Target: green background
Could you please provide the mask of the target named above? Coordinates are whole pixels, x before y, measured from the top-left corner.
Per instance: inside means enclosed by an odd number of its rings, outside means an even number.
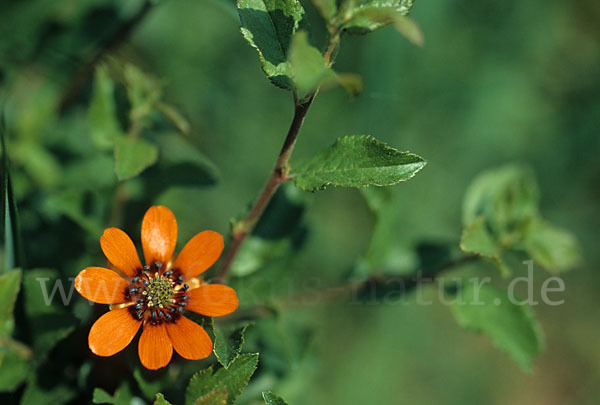
[[[250,336],[247,350],[261,349],[261,366],[239,403],[256,401],[261,390],[275,390],[292,404],[537,403],[597,403],[600,397],[597,385],[600,373],[598,310],[600,199],[600,98],[599,2],[442,0],[435,2],[417,1],[411,15],[425,34],[425,47],[414,47],[390,26],[363,37],[344,37],[335,70],[360,74],[364,82],[364,93],[353,99],[340,88],[320,92],[309,112],[291,161],[298,164],[345,135],[369,134],[397,148],[417,153],[429,163],[413,180],[393,187],[398,207],[393,224],[400,263],[414,264],[414,246],[424,241],[449,241],[458,244],[461,230],[461,204],[467,186],[479,172],[507,163],[525,163],[534,169],[541,189],[541,211],[547,219],[577,234],[586,260],[581,267],[563,276],[566,286],[563,305],[534,307],[546,335],[546,350],[534,362],[531,374],[524,373],[507,355],[495,349],[489,339],[461,330],[444,304],[418,305],[410,295],[404,304],[353,304],[344,300],[289,309],[279,321],[258,322]],[[110,211],[116,178],[110,153],[99,156],[90,140],[87,113],[92,86],[89,80],[63,114],[56,113],[57,101],[99,44],[139,7],[140,2],[39,1],[5,2],[0,13],[0,85],[10,131],[7,139],[28,267],[52,268],[71,278],[85,266],[102,263],[98,241],[102,228],[111,225]],[[191,123],[190,140],[213,162],[216,184],[200,175],[182,186],[173,178],[127,183],[133,202],[124,205],[121,225],[139,242],[139,222],[150,202],[168,205],[180,221],[180,246],[199,230],[212,229],[227,235],[230,218],[242,214],[262,186],[274,162],[293,113],[292,95],[271,85],[262,72],[256,54],[239,33],[239,20],[232,1],[159,1],[110,55],[133,63],[165,84],[164,99],[176,106]],[[306,241],[291,265],[281,264],[285,281],[300,291],[341,281],[366,250],[374,220],[358,190],[333,189],[305,196]],[[324,33],[319,17],[308,2],[303,2],[310,15],[317,44]],[[451,275],[498,274],[492,265],[460,269]],[[536,294],[548,274],[538,270],[535,274]],[[424,296],[436,298],[436,287],[425,287]],[[92,388],[106,379],[91,376],[87,382]],[[269,289],[269,294],[286,295],[282,286]],[[513,272],[523,276],[526,266],[516,266]],[[258,338],[261,330],[269,330],[269,338]],[[89,312],[77,315],[89,323]]]

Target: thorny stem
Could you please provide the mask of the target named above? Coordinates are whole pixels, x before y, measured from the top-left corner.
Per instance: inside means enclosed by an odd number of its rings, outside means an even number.
[[[215,278],[215,282],[223,282],[227,277],[236,256],[245,239],[250,233],[278,188],[280,184],[289,179],[289,160],[295,144],[297,136],[301,127],[307,112],[319,90],[318,88],[313,92],[302,100],[298,100],[297,96],[294,92],[295,102],[295,107],[294,116],[283,145],[270,176],[247,216],[236,224],[234,225],[231,245],[228,250],[223,260]],[[340,38],[340,34],[339,29],[333,29],[330,34],[330,38],[328,46],[323,56],[327,66],[331,67],[334,61],[334,54],[339,44]]]

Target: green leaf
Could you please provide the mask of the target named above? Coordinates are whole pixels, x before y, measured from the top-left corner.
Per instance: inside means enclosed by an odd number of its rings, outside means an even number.
[[[225,388],[227,393],[227,404],[234,404],[236,399],[241,393],[248,383],[257,366],[258,360],[258,354],[244,354],[237,356],[230,364],[228,369],[220,368],[213,372],[214,366],[211,366],[195,374],[190,381],[186,393],[186,405],[194,405],[197,400],[221,388]]]
[[[20,288],[22,275],[21,270],[14,270],[7,273],[0,275],[0,337],[6,337],[10,336],[14,328],[14,320],[13,313],[16,300]]]
[[[362,258],[354,269],[353,277],[366,277],[375,273],[393,274],[398,275],[413,273],[418,264],[417,257],[412,247],[407,244],[398,231],[402,221],[401,203],[393,193],[393,189],[389,187],[371,187],[359,189],[375,218],[374,226],[368,248]]]
[[[305,12],[302,6],[298,0],[238,0],[237,7],[241,22],[241,33],[248,43],[258,51],[262,69],[273,84],[284,89],[293,90],[288,59],[288,53],[292,37],[299,27]]]
[[[396,21],[407,15],[411,10],[415,0],[372,0],[364,3],[358,7],[348,9],[349,17],[345,18],[342,28],[349,33],[363,35],[374,31],[385,26],[396,23]]]
[[[336,0],[312,0],[314,5],[325,20],[328,21],[335,15],[337,11],[337,7]]]
[[[281,256],[282,252],[288,251],[291,245],[289,238],[272,240],[250,235],[240,249],[231,266],[231,274],[240,277],[247,276],[263,268],[265,264],[276,258]]]
[[[536,181],[531,171],[519,166],[511,165],[487,171],[479,175],[468,188],[463,205],[463,222],[466,226],[477,217],[481,215],[485,216],[490,231],[499,238],[505,239],[499,241],[505,245],[509,245],[515,242],[506,239],[519,238],[530,221],[538,215],[539,196]]]
[[[346,136],[337,140],[335,144],[317,155],[298,168],[294,176],[294,180],[297,186],[306,191],[313,191],[325,189],[329,185],[349,187],[387,186],[408,180],[424,167],[426,163],[420,156],[407,152],[401,152],[369,136]]]
[[[336,75],[326,62],[320,51],[309,43],[308,35],[306,31],[299,31],[293,38],[290,48],[289,55],[290,68],[294,84],[296,91],[301,99],[315,90],[322,84],[336,82]]]
[[[123,382],[120,386],[115,392],[112,396],[102,389],[98,388],[94,389],[92,402],[95,404],[102,404],[125,405],[131,405],[133,397],[131,391],[127,382]]]
[[[534,261],[549,271],[560,272],[569,270],[581,263],[581,254],[578,242],[574,235],[563,229],[554,226],[542,220],[534,220],[529,228],[527,236],[523,244],[526,251]]]
[[[498,348],[506,352],[525,370],[530,370],[531,360],[543,350],[543,339],[541,330],[529,306],[513,304],[505,292],[489,285],[481,285],[477,287],[471,283],[467,287],[461,290],[460,300],[456,300],[451,307],[457,322],[464,328],[477,332],[484,333],[490,336]]]
[[[215,327],[215,338],[213,350],[217,359],[222,366],[227,369],[231,363],[241,352],[242,347],[244,343],[244,335],[249,324],[245,324],[232,330],[223,326],[219,326]]]
[[[25,303],[25,310],[32,335],[36,362],[41,363],[47,354],[62,340],[72,333],[77,323],[76,318],[65,309],[74,293],[73,283],[68,279],[61,279],[57,271],[46,269],[32,269],[25,272],[23,283]]]
[[[21,399],[21,404],[52,405],[66,404],[71,403],[76,395],[75,391],[68,385],[60,383],[49,386],[45,386],[44,384],[38,383],[37,378],[34,376],[30,378],[24,393]]]
[[[148,399],[153,399],[158,392],[173,385],[173,382],[168,373],[160,375],[156,375],[156,373],[144,369],[136,368],[133,373],[134,379],[135,379],[142,394]]]
[[[157,108],[157,104],[160,100],[162,91],[162,86],[156,79],[145,73],[133,64],[125,64],[123,72],[125,78],[127,93],[131,105],[130,118],[133,125],[141,125],[141,120],[152,112]]]
[[[97,404],[113,404],[114,400],[112,396],[104,390],[100,388],[94,388],[93,394],[92,403]]]
[[[270,392],[263,392],[262,395],[264,400],[267,405],[287,405],[287,402],[281,397],[269,391]]]
[[[122,133],[116,113],[116,106],[114,96],[114,83],[110,77],[106,66],[101,65],[97,67],[95,76],[93,97],[89,108],[88,115],[90,130],[90,135],[97,148],[105,150],[109,150],[113,148],[116,141]]]
[[[164,397],[162,393],[157,393],[156,395],[156,399],[154,403],[154,405],[171,405],[171,403],[167,401]]]
[[[209,393],[199,398],[195,401],[194,405],[227,405],[227,390],[224,388],[220,388]]]
[[[26,346],[8,337],[0,337],[0,392],[14,391],[20,385],[25,381],[31,370],[30,360],[32,356],[31,350]]]
[[[156,162],[158,157],[158,149],[156,146],[138,138],[134,139],[126,138],[121,138],[118,142],[115,148],[115,171],[119,180],[125,180],[134,177]]]
[[[84,214],[85,193],[84,189],[76,188],[56,192],[48,196],[43,205],[44,213],[51,217],[63,215],[70,219],[91,235],[97,235],[102,233],[103,227],[98,218]]]
[[[1,166],[2,173],[0,181],[1,183],[2,201],[0,215],[0,222],[2,230],[2,243],[0,246],[0,256],[3,256],[2,268],[0,268],[0,274],[8,272],[19,266],[23,265],[23,256],[21,244],[19,220],[16,202],[14,197],[10,172],[8,153],[5,142],[5,128],[4,117],[0,116],[0,139],[2,159]]]
[[[460,245],[461,250],[468,253],[474,253],[490,259],[498,266],[503,276],[508,276],[511,272],[504,264],[501,259],[501,255],[504,249],[490,232],[487,226],[486,220],[484,216],[479,216],[472,221],[464,230],[462,234]]]

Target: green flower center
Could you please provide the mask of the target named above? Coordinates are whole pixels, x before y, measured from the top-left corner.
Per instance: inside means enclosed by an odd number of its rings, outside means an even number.
[[[153,307],[164,308],[172,304],[174,293],[174,283],[171,279],[161,276],[156,276],[156,278],[149,277],[148,284],[143,293],[146,299],[146,305],[149,307]]]

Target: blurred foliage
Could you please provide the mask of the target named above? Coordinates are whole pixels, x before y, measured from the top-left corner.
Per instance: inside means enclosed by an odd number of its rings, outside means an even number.
[[[593,344],[600,330],[592,313],[597,308],[599,203],[600,87],[599,5],[597,1],[486,2],[445,0],[431,4],[408,1],[240,1],[195,1],[4,0],[0,18],[0,105],[6,118],[2,130],[2,266],[0,278],[0,402],[32,404],[93,403],[172,403],[307,404],[418,403],[596,403],[600,353]],[[97,243],[104,227],[117,226],[137,236],[143,212],[152,204],[168,205],[178,217],[180,242],[207,228],[227,234],[231,217],[241,218],[269,173],[293,114],[291,95],[269,84],[259,66],[273,83],[302,97],[321,84],[326,89],[315,99],[299,137],[291,164],[308,162],[348,164],[347,154],[317,155],[337,139],[350,134],[373,134],[379,144],[416,152],[429,162],[414,180],[390,188],[338,189],[304,195],[290,183],[280,188],[235,261],[230,282],[238,292],[242,308],[224,324],[198,319],[215,338],[215,356],[194,362],[177,359],[166,369],[151,373],[139,368],[135,344],[113,358],[96,358],[86,346],[89,327],[106,309],[73,294],[71,280],[83,267],[105,263]],[[432,273],[463,256],[462,250],[492,258],[449,269],[448,279],[493,276],[493,285],[480,291],[488,303],[501,296],[503,305],[447,308],[433,297],[454,284],[424,286],[391,296],[378,280],[410,280],[419,269]],[[505,276],[525,274],[524,258],[535,262],[533,287],[537,293],[549,275],[537,267],[560,273],[566,285],[561,306],[514,306],[504,300],[505,279],[492,270],[499,263]],[[372,277],[375,298],[367,291],[333,300],[310,293]],[[483,332],[531,373],[525,374],[484,339],[464,332],[448,314],[452,312],[463,327]],[[334,71],[353,74],[334,74],[323,55],[328,34],[342,35]],[[272,32],[259,32],[268,6],[275,25],[280,52],[273,53]],[[311,173],[310,190],[331,183],[364,186]],[[353,99],[335,83],[363,92]],[[432,299],[433,305],[417,305],[421,294]],[[394,149],[390,161],[407,156]]]

